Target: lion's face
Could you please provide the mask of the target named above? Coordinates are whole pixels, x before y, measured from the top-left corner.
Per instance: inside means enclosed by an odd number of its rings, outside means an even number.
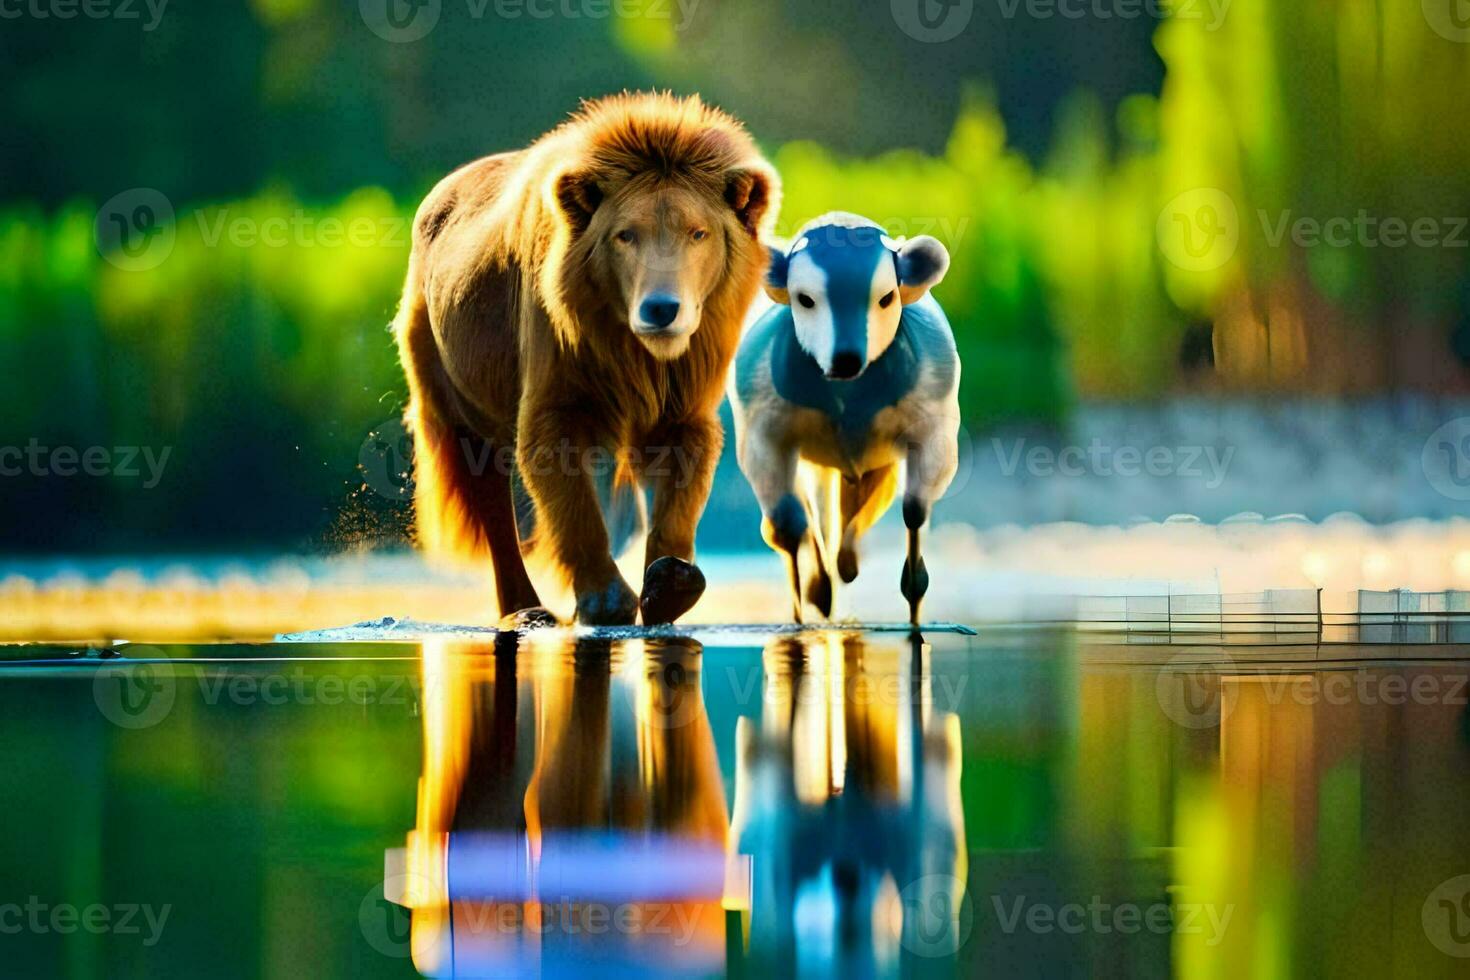
[[[765,203],[767,190],[763,177],[739,173],[724,194],[706,192],[690,183],[666,180],[634,180],[614,189],[563,182],[559,192],[578,241],[575,248],[590,278],[613,302],[620,329],[628,329],[649,352],[661,359],[674,359],[685,353],[702,320],[706,302],[728,272],[731,249],[739,235],[754,236],[750,231]]]
[[[656,357],[676,357],[685,352],[704,311],[704,300],[713,290],[725,265],[725,225],[720,214],[701,194],[675,187],[631,188],[607,203],[601,247],[634,336]]]
[[[684,353],[701,321],[704,302],[717,284],[725,266],[728,231],[722,210],[705,196],[681,187],[661,186],[645,188],[631,188],[607,202],[600,212],[598,249],[619,295],[629,329],[648,350],[659,358],[674,358]]]

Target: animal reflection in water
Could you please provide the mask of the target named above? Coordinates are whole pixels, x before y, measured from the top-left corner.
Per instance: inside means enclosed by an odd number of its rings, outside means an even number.
[[[384,896],[411,909],[411,943],[415,967],[431,976],[571,975],[588,971],[681,974],[718,972],[724,961],[723,887],[727,812],[713,740],[700,695],[700,646],[692,641],[564,643],[549,637],[522,651],[426,645],[423,658],[424,767],[419,789],[417,818],[397,875],[398,855],[390,851]]]
[[[731,833],[732,881],[746,880],[744,906],[749,912],[749,956],[780,974],[897,975],[905,958],[911,966],[952,964],[959,944],[967,863],[960,792],[960,732],[958,715],[935,709],[921,645],[884,647],[821,633],[806,641],[780,640],[767,647],[764,657],[765,687],[761,720],[742,716],[737,725],[737,773]]]
[[[424,765],[415,826],[404,848],[389,851],[384,895],[410,911],[409,943],[416,968],[431,976],[632,974],[715,975],[740,966],[823,972],[897,973],[903,949],[927,957],[953,956],[965,868],[958,786],[959,744],[956,716],[930,709],[927,682],[907,648],[871,647],[831,636],[774,642],[764,653],[764,686],[736,667],[709,668],[695,640],[596,642],[537,638],[520,651],[427,644],[423,660]],[[745,714],[737,723],[734,816],[731,820],[701,684]]]

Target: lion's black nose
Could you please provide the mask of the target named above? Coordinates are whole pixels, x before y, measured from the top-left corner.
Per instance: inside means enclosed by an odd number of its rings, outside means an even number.
[[[678,316],[680,305],[678,300],[670,296],[658,294],[654,294],[645,299],[640,306],[640,316],[644,323],[652,327],[661,329],[669,327]]]
[[[862,372],[864,365],[862,355],[852,351],[839,351],[834,354],[828,377],[835,380],[848,380],[854,378]]]

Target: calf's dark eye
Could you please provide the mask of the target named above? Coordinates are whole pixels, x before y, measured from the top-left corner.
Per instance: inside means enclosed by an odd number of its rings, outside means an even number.
[[[634,231],[625,229],[617,233],[616,238],[620,243],[627,244],[633,244],[636,240],[636,234]]]
[[[801,306],[808,309],[814,308],[815,304],[814,300],[808,294],[798,294],[797,299]]]
[[[892,305],[896,297],[896,291],[890,291],[879,299],[880,308],[886,309]]]

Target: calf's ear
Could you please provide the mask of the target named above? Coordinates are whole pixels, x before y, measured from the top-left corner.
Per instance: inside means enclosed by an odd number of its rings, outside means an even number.
[[[771,176],[760,169],[743,168],[730,171],[726,176],[725,199],[746,231],[753,237],[758,236],[762,219],[773,203],[774,188]]]
[[[575,235],[585,232],[605,195],[592,174],[580,171],[569,171],[560,175],[555,182],[555,193],[560,209]]]
[[[897,253],[897,269],[900,297],[903,304],[907,305],[918,301],[943,279],[949,267],[950,261],[949,253],[943,244],[931,236],[919,236],[903,243]]]
[[[790,297],[787,285],[787,279],[789,260],[787,253],[767,245],[767,251],[770,259],[765,281],[765,291],[774,302],[790,306]]]

